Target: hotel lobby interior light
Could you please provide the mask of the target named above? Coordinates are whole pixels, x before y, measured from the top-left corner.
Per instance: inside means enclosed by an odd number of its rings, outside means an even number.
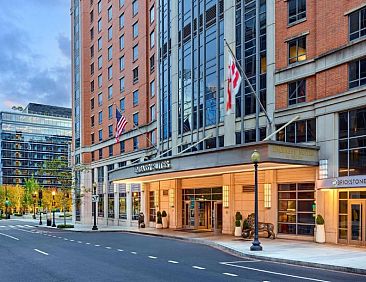
[[[223,206],[224,208],[228,208],[229,206],[229,186],[225,185],[223,187]]]
[[[269,183],[265,183],[264,186],[264,207],[267,208],[271,208],[271,184]]]

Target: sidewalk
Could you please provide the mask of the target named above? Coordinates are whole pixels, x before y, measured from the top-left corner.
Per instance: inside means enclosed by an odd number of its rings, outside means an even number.
[[[263,251],[259,252],[252,252],[249,250],[252,240],[247,240],[228,235],[216,235],[212,232],[205,232],[195,233],[171,230],[150,228],[145,228],[114,226],[98,226],[98,232],[126,232],[165,237],[184,240],[191,242],[205,244],[228,252],[235,255],[242,256],[249,256],[253,258],[301,265],[306,266],[321,267],[319,268],[366,274],[366,247],[357,247],[329,244],[319,244],[311,242],[282,239],[277,239],[273,240],[264,238],[259,238],[263,247]],[[86,225],[76,224],[74,229],[67,230],[78,232],[92,232],[92,226]]]

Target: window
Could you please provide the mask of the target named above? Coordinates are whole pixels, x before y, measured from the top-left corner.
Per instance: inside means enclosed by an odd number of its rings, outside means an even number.
[[[339,176],[365,175],[366,173],[366,134],[366,108],[363,108],[340,113],[339,116]]]
[[[113,156],[113,145],[109,145],[108,150],[109,148],[109,157]],[[113,137],[113,132],[112,135]]]
[[[92,111],[94,108],[94,99],[93,97],[90,101],[90,106]]]
[[[111,119],[113,118],[113,107],[111,104],[108,108],[108,118]]]
[[[95,142],[94,132],[93,134],[92,132],[91,137],[91,144],[94,144]]]
[[[125,152],[125,141],[123,140],[121,141],[120,142],[120,152],[121,154]]]
[[[354,12],[349,15],[349,34],[350,40],[353,40],[366,36],[366,7]]]
[[[98,96],[98,106],[101,106],[103,101],[102,93],[99,93]]]
[[[90,66],[91,75],[95,74],[94,73],[94,61]]]
[[[138,90],[135,90],[133,93],[133,106],[137,106],[138,104],[139,99],[139,95]]]
[[[112,60],[113,54],[113,49],[111,45],[108,49],[108,61]]]
[[[111,66],[109,67],[108,68],[108,80],[111,80],[113,75],[113,73],[112,66]]]
[[[90,13],[90,22],[91,24],[94,20],[94,11],[93,9]]]
[[[280,141],[294,143],[299,143],[312,142],[316,141],[316,123],[315,119],[310,119],[308,120],[303,120],[291,123],[291,124],[277,133],[277,140]],[[278,125],[276,125],[276,129],[277,129],[284,125],[282,124]]]
[[[111,99],[113,96],[113,86],[109,86],[108,89],[108,99]]]
[[[101,54],[98,58],[98,69],[101,69],[102,67],[103,62],[102,57],[102,56]]]
[[[141,210],[141,193],[136,191],[133,191],[131,197],[132,195],[132,218],[133,220],[137,220],[139,216],[139,214]]]
[[[98,51],[102,49],[102,38],[101,36],[98,40]]]
[[[150,132],[150,139],[152,144],[156,145],[156,130],[154,130]]]
[[[288,104],[291,105],[292,105],[300,103],[305,102],[306,98],[306,80],[304,79],[301,80],[289,83],[288,86]]]
[[[94,92],[94,80],[92,80],[90,84],[90,88],[91,92]]]
[[[98,32],[101,32],[102,28],[102,19],[99,19],[98,22]]]
[[[108,28],[108,40],[112,40],[113,35],[113,31],[112,26]]]
[[[138,82],[139,77],[137,76],[139,76],[138,72],[138,68],[137,66],[134,70],[133,68],[133,82],[134,84]]]
[[[290,64],[303,61],[306,60],[307,56],[306,55],[306,36],[304,36],[292,40],[288,42],[289,50],[289,64]]]
[[[126,197],[126,193],[125,191],[123,192],[120,191],[119,196],[119,218],[122,219],[127,219],[127,212]]]
[[[101,88],[102,86],[102,77],[101,73],[98,77],[98,87]]]
[[[94,38],[94,28],[93,26],[90,30],[90,40],[93,40]]]
[[[92,59],[94,56],[94,46],[93,44],[90,48],[90,55]]]
[[[134,113],[133,116],[133,124],[136,126],[138,126],[139,120],[138,113]]]
[[[150,24],[154,22],[155,18],[155,12],[154,7],[153,5],[150,9]]]
[[[155,104],[154,106],[153,104],[150,108],[150,120],[151,122],[155,120],[156,118]]]
[[[102,10],[102,3],[101,2],[103,1],[99,1],[98,4],[98,14],[100,14]]]
[[[124,49],[125,45],[124,39],[124,35],[121,35],[119,38],[119,44],[120,50]]]
[[[111,137],[113,137],[113,125],[109,125],[108,128],[108,135],[109,139]]]
[[[297,184],[278,184],[278,232],[281,233],[299,235],[312,235],[314,234],[315,198],[315,183],[299,183]]]
[[[155,96],[155,80],[152,80],[150,83],[150,96],[151,98]]]
[[[119,18],[119,27],[120,29],[124,27],[124,14],[121,14]]]
[[[104,196],[101,191],[99,191],[99,195],[98,210],[98,217],[104,217]]]
[[[119,6],[120,8],[124,5],[125,1],[126,0],[119,0]]]
[[[102,159],[103,157],[103,149],[100,149],[98,150],[99,154],[99,159]]]
[[[123,76],[121,79],[120,77],[120,91],[121,93],[124,92],[125,88],[125,80]]]
[[[364,59],[359,60],[349,63],[349,88],[352,88],[361,86],[366,84],[366,58],[362,58]]]
[[[103,113],[101,110],[98,114],[98,123],[101,124],[102,124],[103,118]]]
[[[91,127],[94,127],[94,116],[91,116]]]
[[[98,133],[100,143],[103,139],[103,131],[101,128]]]
[[[133,38],[136,38],[138,35],[138,22],[135,22],[133,25]]]
[[[125,98],[124,98],[120,100],[120,108],[121,112],[124,112],[125,110]]]
[[[133,62],[137,60],[138,58],[138,44],[136,44],[133,48]]]
[[[132,6],[133,16],[135,16],[138,12],[138,1],[136,0],[134,2],[133,0]]]
[[[125,68],[125,58],[123,55],[121,58],[120,56],[119,63],[120,67],[120,71],[124,70]]]
[[[155,45],[155,34],[153,30],[150,34],[150,48],[153,48]]]
[[[300,20],[306,18],[306,0],[289,0],[288,3],[288,23],[291,24]]]
[[[155,66],[155,58],[154,53],[150,58],[150,73],[154,72]]]
[[[112,19],[112,6],[108,8],[108,21],[111,21]]]
[[[134,138],[133,136],[133,150],[138,150],[139,145],[138,138],[136,135]]]

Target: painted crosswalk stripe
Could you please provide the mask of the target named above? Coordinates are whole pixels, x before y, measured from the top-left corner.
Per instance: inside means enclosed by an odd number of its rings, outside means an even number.
[[[228,276],[237,277],[238,275],[230,273],[221,273]]]
[[[119,249],[117,249],[117,251],[122,252],[125,250]]]
[[[191,267],[199,270],[203,270],[206,268],[198,266],[197,266],[193,266]]]
[[[107,249],[111,249],[111,247],[104,247]]]
[[[98,247],[101,246],[97,244],[93,246]]]
[[[168,261],[169,263],[178,264],[179,262],[171,260]]]
[[[82,241],[77,241],[78,243],[82,243]]]
[[[19,239],[10,235],[5,234],[1,233],[0,234],[1,235],[15,240],[19,240]]]
[[[131,254],[135,254],[136,256],[137,252],[133,252],[135,251],[131,252]]]
[[[48,256],[49,254],[45,252],[41,251],[37,249],[33,249],[37,252]]]
[[[151,259],[157,259],[157,257],[153,256],[147,256]]]
[[[89,245],[91,244],[88,242],[84,244]]]

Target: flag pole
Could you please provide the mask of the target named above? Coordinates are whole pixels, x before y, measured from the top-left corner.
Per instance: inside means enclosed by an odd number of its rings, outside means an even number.
[[[269,116],[267,112],[262,104],[253,87],[245,73],[242,68],[235,55],[234,54],[225,38],[224,37],[224,41],[226,45],[234,59],[237,65],[240,72],[244,77],[249,86],[252,93],[254,95],[258,102],[263,112],[264,112],[269,123],[272,124],[272,121]],[[257,83],[257,86],[259,86],[259,80]]]
[[[158,154],[159,150],[158,149],[146,135],[147,135],[147,132],[140,131],[142,130],[133,123],[135,122],[132,122],[133,126],[133,128],[139,131],[144,137],[154,148],[157,152]],[[122,113],[118,107],[116,103],[112,103],[116,106],[117,111],[122,115]],[[127,117],[125,115],[125,117],[127,121]]]

